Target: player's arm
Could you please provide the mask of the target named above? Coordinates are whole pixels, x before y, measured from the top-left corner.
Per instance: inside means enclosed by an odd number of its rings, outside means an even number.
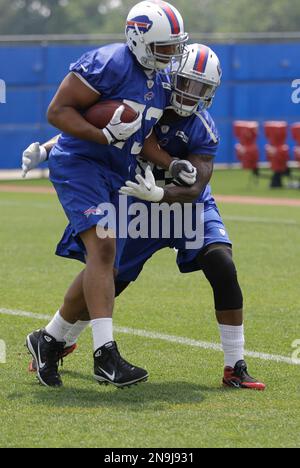
[[[174,159],[165,151],[161,148],[159,144],[156,136],[154,131],[152,131],[151,135],[145,140],[142,152],[141,154],[142,158],[149,162],[166,170],[168,170],[170,166]]]
[[[57,135],[45,143],[44,142],[41,146],[46,149],[47,155],[47,160],[53,147],[55,146],[59,139],[60,135],[61,134]]]
[[[82,114],[84,111],[91,107],[99,101],[100,94],[89,87],[77,77],[74,73],[70,73],[63,81],[59,88],[48,109],[48,121],[63,132],[68,134],[78,139],[90,141],[103,145],[114,144],[119,141],[125,141],[131,136],[138,131],[142,124],[142,113],[132,122],[124,124],[121,120],[121,116],[124,110],[124,106],[120,106],[115,112],[111,120],[102,131],[86,121]]]
[[[143,148],[141,155],[143,159],[154,164],[156,166],[169,171],[171,176],[181,182],[191,187],[196,181],[197,173],[196,169],[191,162],[171,157],[159,144],[155,131],[152,131],[151,135],[145,140]]]
[[[156,185],[155,178],[149,165],[145,172],[145,179],[140,175],[136,176],[137,183],[127,181],[125,186],[120,189],[121,194],[135,197],[144,200],[152,202],[163,202],[171,204],[178,202],[179,203],[190,203],[195,201],[203,191],[210,180],[213,172],[213,156],[207,155],[192,155],[188,158],[197,170],[197,179],[195,184],[191,187],[175,186],[167,186],[164,189]]]
[[[99,101],[99,94],[87,86],[74,74],[71,73],[66,76],[49,106],[47,115],[49,123],[63,132],[83,140],[92,141],[101,144],[107,144],[107,140],[102,130],[98,129],[84,119],[82,112],[95,104]]]

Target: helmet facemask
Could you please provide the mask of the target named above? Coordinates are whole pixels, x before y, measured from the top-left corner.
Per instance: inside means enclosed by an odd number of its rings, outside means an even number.
[[[208,109],[212,104],[216,91],[217,87],[213,85],[177,73],[173,77],[172,82],[173,94],[172,92],[171,102],[174,109],[180,116],[186,117],[194,114],[197,110],[202,111]]]
[[[154,66],[157,71],[164,72],[169,75],[174,74],[175,70],[173,69],[173,65],[175,61],[181,63],[185,56],[185,47],[188,40],[188,36],[177,38],[168,42],[157,42],[150,44],[147,48],[147,53],[154,58]],[[167,50],[166,53],[163,49]]]
[[[139,42],[144,51],[141,58],[141,63],[145,68],[165,74],[170,75],[175,73],[173,66],[176,62],[176,65],[181,64],[186,55],[186,44],[189,38],[188,34],[182,34],[170,39],[170,41],[160,42],[156,42],[149,44],[146,43],[143,35],[136,25],[135,30],[136,34],[134,40]],[[163,48],[168,49],[167,53],[162,50]]]

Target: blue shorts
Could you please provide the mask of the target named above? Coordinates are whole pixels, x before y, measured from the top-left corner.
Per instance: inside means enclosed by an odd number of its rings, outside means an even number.
[[[117,185],[115,179],[112,186],[112,177],[119,177],[108,170],[96,161],[76,155],[62,154],[51,154],[49,161],[50,179],[54,186],[61,204],[69,221],[69,224],[57,249],[57,254],[66,257],[85,261],[86,251],[79,235],[95,226],[108,227],[108,223],[113,226],[116,233],[116,241],[117,251],[115,267],[118,268],[120,259],[127,239],[120,239],[118,236],[118,228],[119,194],[115,187]],[[113,209],[107,211],[104,204],[109,204]],[[119,182],[121,187],[122,181]]]
[[[211,244],[220,243],[232,245],[218,209],[213,198],[204,204],[204,236],[202,244],[199,248],[193,249],[186,249],[187,238],[183,238],[177,239],[172,236],[168,239],[145,239],[127,240],[123,253],[120,264],[118,280],[126,282],[130,282],[135,281],[141,272],[146,262],[158,251],[167,247],[178,251],[177,256],[177,264],[181,273],[189,273],[197,271],[201,269],[197,261],[197,257],[204,248]]]
[[[230,241],[216,204],[213,198],[204,203],[204,228],[202,245],[194,249],[187,249],[186,246],[187,239],[185,237],[175,238],[174,225],[171,234],[168,238],[127,239],[122,247],[123,253],[117,267],[119,271],[118,280],[126,282],[130,282],[135,281],[141,272],[146,262],[158,251],[165,248],[175,249],[178,251],[177,258],[177,262],[179,269],[182,273],[188,273],[201,270],[197,261],[198,254],[207,246],[216,243],[220,243],[232,245]],[[81,241],[74,238],[72,234],[72,229],[68,227],[62,240],[57,249],[57,255],[68,258],[72,258],[85,262],[85,257],[86,253],[83,245]],[[197,215],[197,211],[193,211],[193,216]],[[145,203],[149,207],[150,204]]]

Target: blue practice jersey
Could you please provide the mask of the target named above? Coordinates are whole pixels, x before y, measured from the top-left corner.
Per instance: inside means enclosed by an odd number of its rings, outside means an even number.
[[[158,123],[155,128],[155,132],[157,136],[160,146],[173,157],[185,159],[190,155],[210,155],[214,157],[217,152],[219,144],[219,136],[214,121],[208,112],[205,111],[186,118],[182,118],[170,125]],[[156,166],[152,168],[158,185],[162,187],[172,182],[170,173]],[[197,201],[204,202],[211,200],[211,187],[208,185]],[[143,172],[148,164],[139,158],[137,172]],[[203,118],[207,125],[204,125]]]
[[[146,71],[140,66],[127,46],[123,44],[112,44],[84,54],[76,63],[71,65],[70,70],[87,85],[99,94],[99,101],[110,100],[117,100],[122,101],[142,113],[144,117],[141,129],[124,143],[108,146],[78,139],[63,133],[50,155],[57,156],[77,155],[96,160],[111,177],[112,188],[117,189],[129,178],[132,168],[136,163],[136,157],[141,151],[144,141],[150,133],[155,124],[159,121],[167,104],[169,83],[162,76],[150,71]]]

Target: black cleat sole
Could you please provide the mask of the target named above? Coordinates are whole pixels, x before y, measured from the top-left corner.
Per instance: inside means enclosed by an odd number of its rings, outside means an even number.
[[[105,386],[112,385],[119,389],[123,390],[125,388],[130,388],[134,386],[136,386],[141,383],[147,382],[149,378],[149,376],[148,374],[145,378],[122,384],[118,384],[114,382],[101,378],[103,380],[97,380],[100,378],[96,376],[93,376],[100,386],[105,385]]]

